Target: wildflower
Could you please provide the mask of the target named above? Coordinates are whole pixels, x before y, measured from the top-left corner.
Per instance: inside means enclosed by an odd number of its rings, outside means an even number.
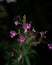
[[[12,39],[15,35],[16,37],[16,32],[12,30],[10,32],[10,36]]]
[[[43,31],[40,32],[41,38],[45,35],[47,31],[43,32]]]
[[[21,44],[22,43],[25,41],[25,38],[22,36],[20,36],[18,40]]]
[[[9,36],[12,38],[15,36],[11,35]]]
[[[24,31],[26,29],[30,29],[31,27],[31,23],[27,23],[23,25]]]
[[[19,22],[18,20],[13,23],[17,26],[17,25],[21,23]]]
[[[52,49],[52,43],[50,44],[48,44],[49,49]]]

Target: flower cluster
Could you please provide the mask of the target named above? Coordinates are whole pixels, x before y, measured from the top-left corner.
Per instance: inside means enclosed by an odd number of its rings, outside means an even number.
[[[34,27],[33,28],[31,22],[29,23],[26,22],[26,15],[23,16],[23,19],[20,18],[19,17],[20,21],[19,20],[17,20],[14,23],[15,26],[17,26],[18,29],[17,30],[18,30],[18,32],[15,31],[13,30],[10,31],[10,36],[11,38],[14,38],[16,35],[20,36],[17,39],[19,46],[21,46],[21,48],[19,47],[20,50],[20,54],[19,54],[20,56],[18,57],[18,59],[20,61],[21,58],[22,58],[22,55],[24,55],[26,53],[25,50],[29,49],[30,47],[34,45],[34,46],[37,46],[38,44],[41,43],[42,39],[46,37],[45,35],[47,31],[41,31],[41,32],[38,32],[34,29]],[[40,34],[40,38],[38,39],[38,41],[36,40],[36,36],[37,34]],[[48,46],[49,48],[52,49],[51,45],[52,46],[52,44],[50,45],[49,43]],[[18,28],[19,25],[21,28]],[[21,49],[21,48],[23,48]],[[21,26],[20,25],[21,25]],[[28,51],[27,52],[28,52]]]
[[[37,33],[37,31],[35,31],[34,27],[33,28],[31,22],[28,23],[26,23],[26,15],[23,16],[23,20],[20,20],[20,21],[17,20],[14,23],[15,26],[18,26],[19,25],[19,26],[22,25],[22,27],[21,28],[23,29],[23,32],[21,33],[22,30],[20,28],[18,28],[18,32],[16,33],[16,31],[12,30],[10,31],[10,36],[11,38],[14,38],[14,36],[19,35],[18,41],[19,41],[19,43],[24,43],[24,40],[25,42],[30,41],[32,38],[35,40],[36,43],[35,37],[36,38],[36,33]],[[42,39],[44,37],[47,31],[41,31],[41,32],[38,32],[42,36],[40,37]],[[21,24],[19,25],[19,24]],[[31,29],[32,28],[32,30]],[[17,34],[18,33],[18,34]],[[34,34],[33,33],[34,33]],[[33,41],[34,42],[34,41]],[[34,43],[33,44],[34,44]]]
[[[10,36],[12,39],[15,35],[16,37],[16,32],[12,30],[10,32]]]

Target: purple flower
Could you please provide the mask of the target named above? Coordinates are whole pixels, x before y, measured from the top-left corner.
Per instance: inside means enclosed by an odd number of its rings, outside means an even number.
[[[52,49],[52,43],[50,44],[48,44],[49,49]]]
[[[11,30],[10,32],[10,36],[12,39],[15,35],[16,37],[16,31]]]
[[[43,32],[45,31],[42,31],[40,32],[41,38],[45,35],[47,31]]]
[[[17,25],[21,23],[19,22],[18,20],[13,23],[17,26]]]
[[[23,25],[23,28],[26,29],[30,29],[31,27],[31,23],[27,23]]]
[[[21,44],[22,43],[25,41],[25,38],[22,36],[20,36],[18,40]]]

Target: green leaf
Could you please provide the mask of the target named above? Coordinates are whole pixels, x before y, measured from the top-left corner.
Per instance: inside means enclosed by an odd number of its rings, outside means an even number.
[[[12,62],[12,65],[18,65],[18,63],[16,59],[15,58]]]
[[[20,65],[25,65],[24,58],[23,56],[22,60],[22,64]]]
[[[25,46],[23,46],[22,54],[23,56],[27,54],[28,54],[28,48],[25,48]]]
[[[9,63],[4,64],[7,65],[9,65]]]
[[[25,57],[26,65],[31,65],[29,58],[26,54]]]
[[[36,50],[30,49],[29,54],[30,59],[31,58],[35,58],[38,57],[39,58],[40,57],[38,53],[37,54]]]
[[[34,50],[32,48],[31,53],[37,55],[39,54]]]
[[[2,41],[1,43],[0,41],[0,45],[3,50],[9,49],[8,48],[8,42],[6,41]]]
[[[12,48],[17,48],[18,50],[18,44],[17,40],[13,40],[15,41],[9,46]]]

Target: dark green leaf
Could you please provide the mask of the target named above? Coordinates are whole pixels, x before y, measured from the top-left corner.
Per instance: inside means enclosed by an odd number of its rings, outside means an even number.
[[[22,64],[20,65],[25,65],[24,58],[23,56],[22,60]]]
[[[26,54],[25,57],[26,65],[31,65],[29,58]]]

